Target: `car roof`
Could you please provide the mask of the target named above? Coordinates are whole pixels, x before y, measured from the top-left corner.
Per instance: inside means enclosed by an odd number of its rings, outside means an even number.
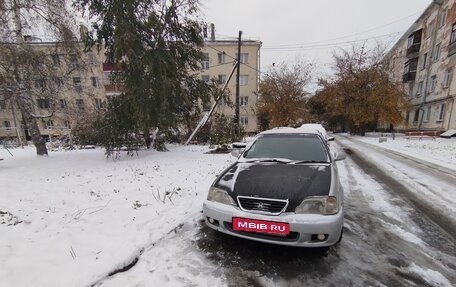
[[[316,129],[308,128],[303,129],[303,128],[280,127],[279,127],[272,129],[261,132],[260,135],[279,134],[316,134],[322,136],[321,132]]]

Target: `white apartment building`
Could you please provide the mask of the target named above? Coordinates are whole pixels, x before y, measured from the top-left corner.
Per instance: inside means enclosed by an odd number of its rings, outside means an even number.
[[[390,66],[391,77],[395,80],[402,83],[412,105],[412,110],[404,113],[404,124],[395,128],[404,130],[443,131],[450,129],[456,129],[456,109],[455,105],[456,91],[456,83],[453,79],[456,71],[456,0],[434,0],[393,47],[388,54],[386,58]]]
[[[240,112],[239,121],[245,132],[250,133],[255,133],[258,129],[256,110],[257,98],[256,92],[259,90],[260,68],[260,49],[262,44],[260,41],[244,40],[241,43],[240,63],[241,61],[239,83],[240,87],[239,102]],[[215,78],[221,86],[226,82],[233,68],[234,62],[237,58],[238,50],[238,40],[214,40],[206,40],[203,50],[204,54],[204,58],[202,65],[201,77],[203,81],[209,81]],[[231,107],[223,102],[221,102],[215,111],[234,118],[235,108]],[[236,104],[236,71],[227,86],[230,92],[230,101]]]
[[[36,115],[45,116],[38,121],[41,134],[46,137],[57,137],[69,135],[75,127],[89,117],[96,116],[97,111],[104,108],[106,104],[106,100],[113,96],[119,96],[122,92],[122,84],[113,84],[110,80],[111,73],[121,70],[120,66],[104,63],[104,56],[103,52],[90,51],[86,53],[81,53],[81,57],[64,57],[56,51],[54,43],[29,43],[38,49],[49,50],[49,56],[54,63],[56,69],[72,70],[60,80],[61,87],[58,94],[52,99],[36,97],[34,106]],[[240,122],[246,132],[252,133],[257,131],[256,103],[259,80],[259,61],[261,41],[242,41],[241,52],[240,83]],[[206,59],[202,62],[201,79],[206,82],[215,77],[221,85],[226,81],[233,67],[233,62],[237,55],[238,41],[214,40],[206,40],[203,50]],[[7,101],[0,95],[0,139],[11,140],[17,140],[20,136],[22,141],[30,139],[20,113],[11,101]],[[234,75],[228,85],[231,101],[235,103],[236,80]],[[234,115],[234,108],[221,103],[216,110],[229,116]],[[49,79],[37,80],[35,84],[37,89],[46,84]],[[68,65],[72,69],[67,69]]]

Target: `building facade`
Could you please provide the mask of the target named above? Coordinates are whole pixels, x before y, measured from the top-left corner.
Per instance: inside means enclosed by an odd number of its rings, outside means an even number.
[[[103,72],[102,59],[97,52],[82,52],[82,46],[77,54],[67,54],[54,43],[36,42],[28,42],[33,49],[44,51],[49,58],[47,62],[53,64],[51,74],[45,77],[37,75],[27,82],[32,95],[32,111],[37,119],[40,132],[44,137],[58,137],[71,135],[72,129],[86,121],[88,117],[95,116],[97,111],[103,109],[106,103],[106,95],[104,84],[106,76]],[[6,95],[0,95],[0,139],[15,141],[19,143],[29,139],[27,128],[24,124],[21,114],[14,102],[14,98]]]
[[[397,129],[408,130],[435,131],[443,131],[456,128],[456,109],[455,105],[456,91],[456,83],[453,79],[456,71],[456,0],[434,0],[388,53],[387,58],[390,68],[391,76],[393,80],[402,82],[405,91],[409,98],[413,109],[404,113],[405,122]]]
[[[39,126],[41,134],[46,137],[58,137],[71,135],[73,129],[79,125],[83,125],[88,118],[93,117],[106,106],[106,101],[111,97],[120,95],[122,91],[121,85],[114,83],[111,79],[112,74],[122,70],[114,65],[105,63],[104,52],[91,51],[74,55],[63,55],[56,51],[54,43],[38,43],[28,43],[39,49],[49,51],[48,55],[55,65],[56,70],[62,69],[61,75],[66,75],[60,79],[58,92],[51,98],[40,98],[39,93],[34,98],[34,112],[39,118]],[[243,41],[241,51],[240,86],[240,122],[246,132],[251,133],[257,131],[256,106],[256,93],[259,83],[259,61],[261,42],[255,41]],[[202,81],[209,81],[214,78],[222,85],[228,78],[233,66],[233,62],[237,55],[237,41],[220,41],[215,39],[206,41],[203,50],[205,56],[200,73]],[[13,103],[0,94],[0,139],[20,142],[28,139],[28,134],[20,113]],[[229,116],[234,115],[235,108],[222,102],[216,110]],[[230,101],[235,103],[236,80],[234,75],[228,85],[230,93]],[[48,79],[37,79],[35,85],[39,88],[43,88]]]
[[[239,118],[240,124],[245,132],[250,133],[255,133],[258,129],[256,110],[257,98],[256,92],[259,90],[260,70],[260,53],[261,41],[246,40],[241,42],[241,47],[240,60],[241,64],[240,68],[239,89]],[[203,48],[204,58],[202,64],[201,79],[207,83],[213,78],[221,85],[225,84],[234,66],[234,63],[237,58],[238,50],[238,41],[220,40],[206,40]],[[216,112],[222,113],[234,119],[235,109],[233,105],[229,105],[222,101],[217,107]],[[230,102],[236,104],[236,71],[227,86],[230,96]]]

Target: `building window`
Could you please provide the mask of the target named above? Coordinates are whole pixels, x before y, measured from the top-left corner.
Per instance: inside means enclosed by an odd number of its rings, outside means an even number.
[[[240,106],[244,106],[244,107],[248,105],[248,96],[243,96],[241,97],[240,98]]]
[[[440,43],[436,44],[436,45],[434,49],[433,56],[433,62],[437,62],[439,60],[440,56],[440,50],[441,44]]]
[[[74,87],[77,92],[81,92],[82,90],[81,78],[79,77],[74,77],[73,80]]]
[[[77,108],[82,111],[83,110],[85,110],[83,99],[77,99],[75,100],[76,106]]]
[[[98,88],[100,86],[98,77],[91,77],[92,86],[96,88]]]
[[[4,99],[0,99],[0,110],[6,110],[6,101]]]
[[[60,88],[64,86],[64,82],[62,78],[60,77],[54,77],[54,81],[57,86],[58,87]]]
[[[70,57],[70,63],[72,68],[74,69],[78,69],[79,67],[79,62],[78,58],[76,54],[71,54]]]
[[[420,97],[422,93],[423,87],[423,81],[420,81],[418,84],[417,90],[416,93],[416,97]]]
[[[247,116],[241,116],[240,119],[240,125],[244,127],[246,127],[248,124],[249,123],[248,118]]]
[[[421,70],[424,70],[426,68],[427,64],[428,53],[425,53],[423,56],[422,67],[421,65]]]
[[[407,46],[407,48],[410,48],[414,43],[414,38],[413,33],[412,35],[408,37]]]
[[[244,86],[248,85],[248,75],[240,75],[239,81],[239,85]]]
[[[448,69],[445,74],[445,75],[443,83],[443,88],[448,88],[450,86],[453,76],[453,69]]]
[[[433,21],[425,28],[427,28],[426,35],[427,38],[430,38],[433,33],[433,29],[434,21]]]
[[[225,63],[225,57],[226,53],[224,52],[220,52],[222,53],[218,53],[218,63],[221,64]]]
[[[452,26],[452,29],[450,39],[450,44],[452,44],[456,42],[456,24],[455,22]]]
[[[437,114],[437,121],[439,122],[444,120],[445,108],[445,103],[441,103],[443,104],[438,105]]]
[[[404,68],[404,74],[415,72],[416,72],[417,68],[418,59],[416,58],[411,60],[410,60],[405,63]]]
[[[224,107],[226,107],[228,105],[227,101],[223,98],[221,98],[219,102],[219,106]]]
[[[47,121],[46,122],[46,129],[50,130],[54,129],[54,124],[53,120],[49,120]]]
[[[65,99],[59,99],[59,104],[61,109],[63,109],[67,108],[67,103]]]
[[[69,120],[65,120],[64,123],[64,128],[67,129],[71,129],[71,124]]]
[[[416,122],[418,122],[419,118],[420,109],[419,108],[415,110],[414,117],[413,121]]]
[[[209,69],[209,55],[208,53],[204,53],[203,55],[203,59],[201,63],[203,71],[205,69]]]
[[[423,121],[425,122],[428,122],[430,119],[431,110],[431,106],[427,106],[424,111],[424,117]]]
[[[248,53],[241,53],[240,56],[240,63],[247,64],[248,62]],[[238,55],[236,52],[236,60],[238,56]]]
[[[97,64],[97,59],[96,55],[91,53],[91,54],[88,55],[89,63],[92,66],[96,66]]]
[[[11,125],[10,121],[3,121],[3,126],[4,126],[6,130],[11,130]]]
[[[104,107],[103,102],[101,99],[97,98],[94,99],[94,104],[96,109],[102,109]]]
[[[202,75],[202,81],[205,83],[209,83],[210,81],[210,76],[208,75]]]
[[[51,55],[53,63],[56,66],[60,66],[60,58],[58,54],[54,54],[52,55]]]
[[[429,87],[429,93],[435,92],[434,91],[436,86],[437,80],[437,79],[436,75],[433,75],[430,80]]]
[[[46,80],[44,79],[39,79],[35,81],[35,84],[36,88],[37,88],[43,91],[46,87]]]
[[[445,25],[447,16],[447,10],[443,10],[439,17],[439,27],[441,28]]]
[[[37,99],[37,104],[40,109],[49,109],[51,105],[50,104],[50,100],[48,99]]]
[[[218,75],[218,83],[221,84],[225,84],[226,80],[226,75]]]

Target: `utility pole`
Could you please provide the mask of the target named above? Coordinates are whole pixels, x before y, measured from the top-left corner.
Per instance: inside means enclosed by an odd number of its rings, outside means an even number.
[[[241,43],[242,31],[239,31],[238,45],[237,62],[237,68],[236,85],[235,114],[235,120],[236,132],[239,138],[240,136],[240,68],[241,60],[240,62],[241,56]]]

